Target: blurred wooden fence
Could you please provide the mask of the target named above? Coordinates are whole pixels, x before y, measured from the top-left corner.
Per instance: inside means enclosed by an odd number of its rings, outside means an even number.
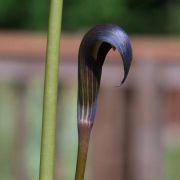
[[[180,40],[173,38],[133,37],[132,39],[134,54],[133,64],[127,81],[123,87],[115,87],[119,84],[122,77],[122,69],[118,54],[113,53],[107,57],[111,60],[106,63],[103,69],[102,86],[99,98],[97,116],[91,138],[91,147],[88,160],[88,164],[87,179],[98,180],[133,180],[163,180],[169,177],[166,171],[166,147],[169,139],[175,144],[180,144],[180,133],[173,133],[179,130],[180,124],[180,113],[179,109],[180,101],[180,84],[179,80],[180,76]],[[4,180],[23,180],[38,179],[38,171],[40,139],[43,84],[45,43],[45,36],[38,35],[2,33],[0,36],[0,86],[6,98],[7,97],[13,97],[6,102],[12,106],[1,104],[7,100],[4,98],[0,104],[1,109],[5,108],[8,114],[13,109],[12,117],[8,117],[7,114],[1,117],[1,129],[8,128],[0,133],[1,137],[0,145],[5,147],[2,153],[7,151],[8,158],[0,158],[0,165],[4,161],[10,160],[6,165],[7,172],[12,176],[4,176]],[[62,39],[62,44],[61,48],[62,56],[60,73],[59,114],[57,142],[58,146],[57,151],[57,179],[73,179],[74,172],[69,172],[75,169],[76,141],[76,112],[77,66],[77,53],[80,40],[78,36],[64,35]],[[11,119],[7,127],[2,126],[6,116]],[[4,143],[3,136],[5,141],[9,139],[12,145],[8,145]],[[63,148],[69,154],[62,154]],[[170,131],[168,130],[175,127],[176,131]],[[12,148],[12,152],[8,152],[8,148]],[[0,174],[5,174],[3,169]],[[10,130],[10,123],[13,127]],[[7,131],[14,131],[10,133]]]

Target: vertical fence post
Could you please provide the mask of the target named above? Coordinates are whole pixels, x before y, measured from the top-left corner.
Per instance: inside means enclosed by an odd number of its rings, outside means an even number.
[[[160,105],[161,99],[158,93],[158,85],[156,82],[156,65],[151,62],[146,62],[141,64],[138,71],[137,80],[136,96],[134,97],[133,108],[133,112],[134,110],[133,116],[131,120],[133,124],[133,136],[132,143],[133,141],[132,150],[133,157],[132,168],[133,172],[132,172],[134,180],[158,180],[162,179],[162,143],[161,138],[162,132],[161,107]]]
[[[97,118],[95,124],[93,128],[92,139],[93,142],[92,147],[93,157],[92,168],[93,166],[92,173],[92,180],[101,180],[99,179],[107,180],[111,179],[116,180],[122,180],[123,168],[122,145],[123,147],[123,127],[124,111],[124,91],[120,88],[113,88],[103,87],[100,92],[98,109],[97,114]]]
[[[132,151],[133,145],[132,136],[133,124],[133,120],[131,115],[132,111],[132,105],[133,97],[134,93],[132,87],[129,87],[125,89],[124,96],[124,102],[123,107],[124,105],[124,110],[125,116],[123,120],[123,134],[122,157],[123,157],[122,162],[122,175],[121,180],[130,180],[134,179],[132,175],[132,157],[133,155],[131,149]]]
[[[15,134],[15,145],[14,156],[15,160],[14,165],[14,179],[17,180],[27,180],[26,164],[25,159],[25,151],[26,133],[26,117],[25,119],[26,111],[26,96],[25,91],[26,93],[26,88],[24,82],[19,82],[18,84],[14,86],[14,91],[16,94],[16,105],[17,111],[16,109]]]

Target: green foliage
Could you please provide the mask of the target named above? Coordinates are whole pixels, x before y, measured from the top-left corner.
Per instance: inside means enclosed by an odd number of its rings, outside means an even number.
[[[180,178],[180,173],[179,169],[180,165],[180,146],[176,146],[178,147],[167,147],[166,150],[166,155],[165,153],[166,157],[166,169],[165,174],[166,180],[179,180]]]
[[[91,1],[87,0],[82,1],[82,0],[75,1],[69,0],[64,3],[63,25],[64,30],[72,31],[75,30],[80,30],[81,28],[85,28],[89,26],[92,26],[99,23],[107,23],[109,22],[121,25],[130,33],[165,33],[167,24],[166,11],[165,2],[158,5],[155,2],[153,3],[154,0],[149,1],[145,1],[137,0],[139,1],[127,0],[106,0],[102,1],[92,0]]]
[[[99,23],[105,23],[110,22],[115,23],[117,22],[119,18],[117,17],[122,17],[123,15],[124,10],[123,1],[121,0],[106,0],[102,1],[90,0],[92,1],[86,0],[79,0],[77,1],[69,0],[65,2],[64,6],[65,6],[63,14],[63,27],[64,29],[69,31],[76,30],[80,30],[81,28],[85,28],[91,26],[93,26]]]
[[[16,1],[12,0],[1,0],[0,3],[0,23],[1,29],[18,29],[39,30],[43,30],[47,27],[48,11],[48,1],[38,0],[39,1],[33,0],[30,1],[26,0],[20,0]]]
[[[100,23],[106,23],[111,22],[120,25],[130,33],[136,33],[143,34],[147,33],[154,34],[180,34],[180,3],[167,0],[146,0],[148,1],[140,0],[136,1],[132,0],[75,0],[64,0],[63,15],[63,26],[62,24],[63,31],[79,31],[83,30]],[[28,30],[47,30],[48,8],[49,4],[49,0],[29,0],[16,0],[18,1],[10,0],[0,0],[0,24],[1,28]]]

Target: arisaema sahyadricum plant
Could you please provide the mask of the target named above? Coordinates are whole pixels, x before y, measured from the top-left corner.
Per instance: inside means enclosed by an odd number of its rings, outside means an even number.
[[[109,24],[99,25],[93,28],[87,32],[82,40],[79,51],[78,62],[78,104],[77,102],[78,110],[77,114],[78,126],[78,155],[77,160],[75,180],[83,180],[84,176],[89,142],[92,127],[95,119],[97,104],[98,96],[100,85],[102,69],[104,62],[105,58],[107,54],[111,48],[116,49],[120,54],[122,58],[124,70],[124,76],[121,83],[125,81],[129,71],[132,59],[132,50],[130,42],[128,36],[121,28],[116,25]]]

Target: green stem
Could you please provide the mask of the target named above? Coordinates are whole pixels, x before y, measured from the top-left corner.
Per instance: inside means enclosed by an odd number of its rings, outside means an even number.
[[[88,150],[89,142],[92,126],[91,124],[90,126],[86,124],[79,124],[78,131],[79,135],[78,140],[79,140],[78,145],[78,151],[77,160],[76,169],[75,180],[84,180],[84,176],[85,172],[86,164]]]
[[[43,111],[42,133],[41,142],[41,152],[40,167],[39,180],[52,180],[54,179],[55,157],[55,150],[56,128],[56,119],[57,103],[58,81],[59,59],[60,38],[62,13],[63,0],[50,0],[50,4],[49,23],[48,32],[47,46],[46,55],[45,80],[44,84],[44,88]]]

